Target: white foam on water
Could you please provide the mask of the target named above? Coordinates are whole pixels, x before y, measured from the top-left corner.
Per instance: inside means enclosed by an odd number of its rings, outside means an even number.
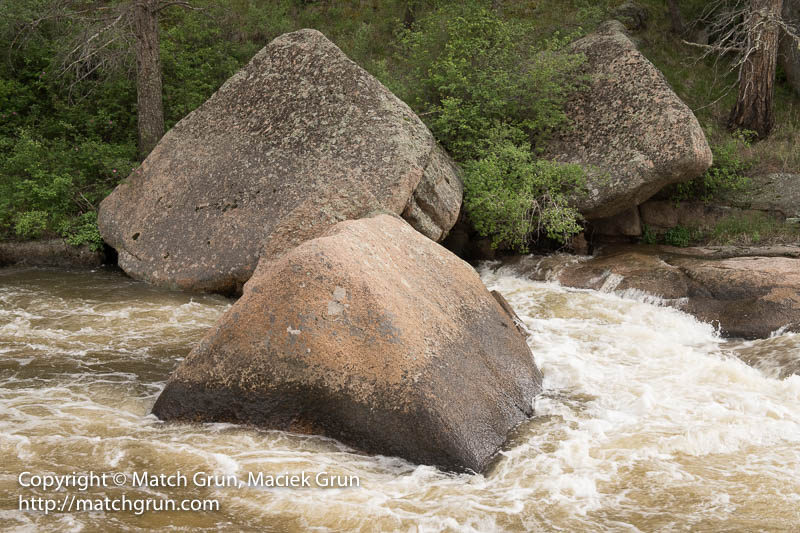
[[[359,476],[362,487],[339,489],[266,489],[258,487],[139,491],[173,497],[219,497],[223,507],[218,513],[161,517],[114,514],[115,528],[135,530],[166,525],[224,530],[269,526],[282,531],[554,531],[755,530],[791,529],[800,518],[800,378],[746,365],[741,359],[755,351],[779,365],[798,353],[798,336],[787,332],[752,343],[722,341],[713,327],[643,295],[572,290],[485,270],[481,272],[486,285],[503,293],[532,334],[528,342],[544,375],[545,393],[535,400],[536,417],[519,429],[492,469],[484,475],[450,474],[395,458],[363,456],[330,439],[220,424],[163,424],[148,413],[169,373],[229,305],[227,301],[158,291],[117,277],[94,273],[86,294],[77,293],[56,273],[35,272],[37,285],[18,283],[5,274],[0,292],[0,345],[5,351],[0,356],[0,455],[6,458],[0,484],[0,502],[15,502],[19,492],[12,474],[22,469],[41,472],[104,471],[197,472],[247,478],[247,473],[320,472]],[[18,529],[107,531],[109,515],[36,515],[3,510],[0,520]]]

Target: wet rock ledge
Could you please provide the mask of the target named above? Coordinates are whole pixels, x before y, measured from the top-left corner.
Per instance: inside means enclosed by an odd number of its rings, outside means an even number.
[[[103,265],[106,261],[106,254],[102,252],[96,252],[89,249],[86,245],[78,247],[72,246],[61,239],[52,239],[20,242],[0,242],[0,267],[16,265],[69,268],[76,268],[97,267]]]
[[[594,257],[579,257],[566,255],[513,257],[507,260],[502,266],[531,279],[557,281],[568,287],[592,289],[608,292],[621,292],[635,290],[663,299],[665,303],[692,314],[702,321],[718,324],[723,336],[750,339],[767,337],[778,329],[800,329],[800,246],[778,246],[762,248],[723,247],[681,248],[665,246],[618,245],[601,248]]]

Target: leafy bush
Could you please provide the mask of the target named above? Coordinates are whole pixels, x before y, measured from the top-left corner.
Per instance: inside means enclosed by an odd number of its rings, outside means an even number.
[[[664,235],[664,239],[666,244],[678,247],[688,247],[693,237],[693,233],[689,228],[679,225],[668,230]]]
[[[91,250],[96,251],[101,251],[104,244],[97,225],[97,212],[90,211],[83,214],[75,220],[70,221],[61,227],[59,232],[61,236],[65,237],[68,244],[75,246],[88,245]]]
[[[0,152],[4,156],[0,161],[0,228],[20,238],[36,238],[47,234],[64,236],[69,239],[80,233],[86,234],[85,225],[96,219],[95,208],[99,202],[123,176],[127,175],[134,166],[136,150],[133,142],[118,144],[76,135],[72,139],[62,138],[49,139],[37,137],[28,129],[21,128],[16,138],[0,138]]]
[[[582,80],[576,73],[584,58],[563,51],[570,38],[556,36],[541,43],[530,42],[528,28],[521,23],[502,20],[484,1],[469,0],[456,6],[451,4],[433,10],[399,36],[401,81],[396,89],[421,115],[439,141],[465,168],[465,208],[477,231],[482,235],[491,237],[494,246],[505,246],[524,251],[531,237],[541,234],[562,241],[580,230],[578,212],[568,206],[567,198],[583,184],[583,173],[578,166],[564,166],[534,158],[541,144],[553,131],[568,126],[563,109],[567,97]]]
[[[15,218],[15,231],[17,235],[27,238],[35,238],[40,236],[47,228],[48,213],[44,211],[27,211],[18,214]]]
[[[524,252],[531,238],[541,234],[563,242],[571,235],[581,231],[577,221],[580,217],[579,213],[569,205],[569,195],[583,185],[584,172],[578,165],[562,165],[544,160],[536,160],[527,146],[514,143],[507,139],[489,145],[483,158],[465,164],[465,209],[476,230],[482,235],[491,236],[493,246],[505,246]]]
[[[656,232],[647,224],[643,224],[642,231],[642,237],[641,239],[644,244],[652,245],[657,244],[658,240],[658,236]]]
[[[751,164],[745,161],[741,154],[742,149],[749,147],[754,136],[753,132],[740,130],[734,133],[722,143],[712,146],[714,162],[711,168],[701,177],[685,183],[677,184],[672,196],[674,201],[693,200],[700,200],[707,203],[725,193],[739,191],[747,188],[750,184],[750,179],[745,175]]]

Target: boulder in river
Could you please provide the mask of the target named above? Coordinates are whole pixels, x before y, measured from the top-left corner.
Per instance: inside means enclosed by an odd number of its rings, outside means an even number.
[[[263,258],[238,301],[174,372],[152,410],[162,420],[245,423],[267,428],[327,435],[366,452],[400,457],[453,470],[483,471],[506,439],[508,432],[532,413],[532,398],[541,391],[541,375],[517,322],[499,296],[490,294],[470,265],[422,235],[400,218],[381,214],[372,218],[341,222],[319,238],[309,240],[277,259]]]
[[[411,109],[316,30],[302,30],[276,37],[207,101],[168,132],[138,169],[101,203],[98,224],[103,238],[119,252],[119,264],[130,276],[163,286],[235,294],[252,274],[260,258],[272,258],[307,240],[318,236],[339,221],[359,218],[381,210],[403,215],[416,229],[435,240],[442,240],[457,219],[463,191],[457,167],[435,141],[431,133]]]
[[[637,206],[668,185],[692,179],[702,175],[712,162],[712,154],[702,129],[693,113],[672,90],[663,75],[636,48],[618,21],[610,21],[594,33],[574,43],[571,51],[586,55],[585,74],[589,76],[589,86],[575,93],[568,102],[566,112],[573,126],[556,138],[549,148],[550,155],[561,162],[581,164],[588,173],[588,193],[575,199],[577,207],[589,219],[607,218]]]

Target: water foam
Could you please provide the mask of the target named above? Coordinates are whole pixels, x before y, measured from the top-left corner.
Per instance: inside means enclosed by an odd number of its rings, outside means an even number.
[[[535,400],[536,416],[521,427],[486,475],[450,474],[395,458],[362,456],[333,440],[222,424],[163,424],[148,413],[169,372],[228,306],[228,301],[159,291],[101,271],[86,279],[39,271],[3,275],[0,304],[0,453],[7,458],[0,481],[0,503],[8,510],[19,494],[12,474],[22,469],[68,473],[74,470],[184,472],[231,474],[319,471],[360,476],[362,488],[286,490],[216,488],[181,492],[180,497],[220,497],[224,509],[204,516],[135,517],[117,514],[113,517],[120,529],[185,525],[222,530],[270,525],[280,530],[493,531],[646,531],[684,528],[712,530],[789,529],[800,521],[800,376],[785,377],[744,364],[742,353],[797,354],[797,336],[787,332],[754,344],[723,341],[713,327],[656,301],[533,282],[485,269],[481,273],[486,285],[503,293],[532,333],[529,342],[545,377],[545,393]],[[107,530],[109,516],[45,516],[3,511],[0,517],[14,528]]]

